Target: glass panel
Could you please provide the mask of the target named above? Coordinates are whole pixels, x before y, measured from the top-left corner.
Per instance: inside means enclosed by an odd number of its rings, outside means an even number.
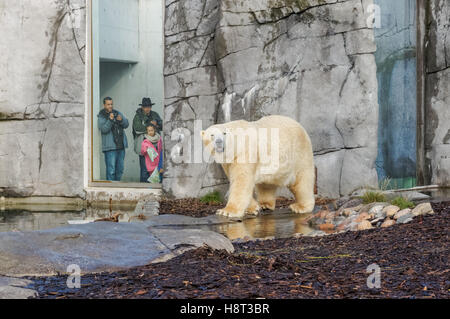
[[[135,149],[140,152],[142,144],[140,139],[135,148],[135,137],[143,134],[152,120],[156,120],[156,134],[161,133],[162,122],[157,119],[158,115],[162,120],[163,112],[163,0],[93,0],[93,140],[93,180],[112,180],[124,182],[146,182],[155,165],[149,163],[148,154],[140,158]],[[151,143],[146,146],[158,149],[158,139],[148,138]],[[150,98],[152,107],[140,107],[143,102],[143,98]],[[133,129],[133,121],[136,116],[139,120],[141,130]],[[109,103],[112,103],[114,121],[110,121],[107,117],[111,116]],[[125,147],[125,157],[116,150],[121,148],[123,142]],[[123,159],[123,174],[121,168]]]
[[[375,55],[377,66],[377,72],[380,114],[379,112],[378,156],[376,163],[378,175],[381,184],[388,188],[415,187],[416,169],[416,25],[415,21],[416,13],[416,0],[375,0],[374,3],[379,6],[381,13],[381,24],[375,26],[375,35],[377,50]]]

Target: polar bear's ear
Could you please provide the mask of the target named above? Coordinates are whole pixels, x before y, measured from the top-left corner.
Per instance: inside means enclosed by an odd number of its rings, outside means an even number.
[[[200,134],[203,139],[206,133],[203,129],[200,133]]]

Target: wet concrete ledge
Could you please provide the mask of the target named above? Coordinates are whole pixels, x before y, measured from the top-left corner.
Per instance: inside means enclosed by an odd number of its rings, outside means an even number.
[[[87,207],[87,202],[83,199],[79,198],[59,197],[30,197],[18,198],[0,197],[0,210],[16,210],[39,211],[52,211],[56,212],[63,211],[81,211]]]
[[[162,195],[162,188],[139,188],[123,187],[119,188],[111,187],[89,187],[85,189],[86,194],[85,198],[81,198],[41,196],[24,197],[20,198],[6,197],[0,197],[0,210],[23,210],[35,212],[44,211],[49,212],[74,211],[80,211],[88,207],[99,208],[109,208],[112,203],[112,209],[119,209],[128,210],[133,209],[140,200],[155,201],[159,201]]]

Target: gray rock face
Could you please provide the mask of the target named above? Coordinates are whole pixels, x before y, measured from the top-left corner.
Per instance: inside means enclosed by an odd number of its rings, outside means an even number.
[[[169,259],[187,250],[206,245],[216,249],[225,249],[230,252],[234,251],[229,239],[215,232],[192,229],[154,229],[142,223],[118,223],[96,222],[84,225],[74,225],[42,231],[26,232],[0,233],[0,274],[8,276],[35,275],[51,275],[57,273],[66,273],[68,265],[77,264],[83,273],[106,271],[136,266]]]
[[[59,1],[44,2],[28,1],[26,5],[14,1],[0,7],[0,13],[2,17],[1,26],[0,48],[3,57],[0,62],[0,142],[2,146],[0,152],[0,193],[9,196],[55,196],[84,197],[83,186],[83,150],[84,128],[85,58],[85,0]]]
[[[428,46],[427,51],[426,83],[425,112],[426,132],[425,132],[426,182],[431,184],[448,185],[450,182],[450,128],[448,124],[450,120],[450,111],[448,107],[450,100],[448,93],[450,89],[450,43],[448,35],[450,34],[450,26],[448,22],[450,18],[450,2],[443,0],[431,0],[428,5],[430,21],[427,37]]]
[[[320,195],[334,197],[349,193],[361,186],[376,185],[377,179],[374,163],[376,156],[376,139],[378,115],[376,69],[373,53],[376,49],[372,29],[368,28],[362,2],[354,0],[342,2],[332,1],[231,1],[205,0],[196,2],[184,1],[166,1],[166,78],[165,136],[172,136],[172,131],[177,125],[188,129],[190,137],[194,134],[193,120],[202,120],[203,129],[217,122],[237,119],[256,120],[266,115],[275,114],[287,115],[299,121],[310,134],[314,148],[318,170],[318,186]],[[218,187],[226,188],[227,180],[217,164],[176,164],[170,161],[170,151],[178,141],[166,142],[167,171],[163,188],[176,197],[197,196]],[[229,114],[222,108],[225,98],[232,102]],[[193,145],[185,145],[184,153]]]
[[[18,278],[6,277],[0,276],[0,299],[26,299],[30,297],[37,297],[37,293],[34,289],[25,288],[32,284],[31,281]]]

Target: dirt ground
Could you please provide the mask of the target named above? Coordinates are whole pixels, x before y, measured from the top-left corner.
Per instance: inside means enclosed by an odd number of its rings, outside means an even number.
[[[322,237],[307,237],[250,242],[235,244],[235,252],[231,254],[206,248],[190,251],[167,262],[140,267],[118,272],[86,275],[81,278],[82,289],[66,289],[66,276],[34,279],[41,298],[234,298],[450,298],[449,236],[450,230],[450,202],[432,204],[436,214],[416,218],[411,223],[364,231],[344,233]],[[367,279],[372,273],[367,273],[367,267],[375,262],[380,268],[380,288],[368,288]]]

